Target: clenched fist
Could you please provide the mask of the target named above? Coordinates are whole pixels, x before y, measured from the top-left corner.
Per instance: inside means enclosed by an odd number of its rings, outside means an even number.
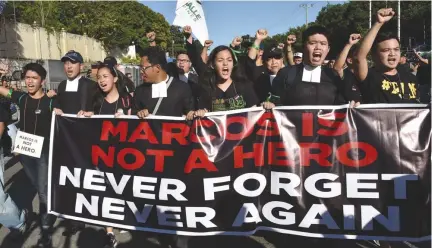
[[[377,13],[377,22],[382,24],[386,22],[390,21],[395,14],[395,13],[392,8],[388,8],[384,9],[380,9]]]
[[[362,38],[360,34],[351,34],[348,42],[351,45],[353,45],[359,42],[361,38]]]
[[[183,31],[184,35],[188,37],[189,36],[192,34],[192,30],[191,26],[185,26],[184,28],[183,26]]]
[[[291,34],[287,36],[287,44],[290,45],[294,44],[296,41],[296,36],[292,34]]]
[[[261,41],[267,38],[268,37],[268,33],[267,30],[263,29],[259,29],[256,33],[256,39]]]
[[[243,41],[241,37],[235,37],[232,42],[232,44],[231,42],[232,47],[236,47],[240,45],[242,41]]]
[[[204,43],[204,47],[209,48],[213,43],[213,41],[211,40],[206,40]]]

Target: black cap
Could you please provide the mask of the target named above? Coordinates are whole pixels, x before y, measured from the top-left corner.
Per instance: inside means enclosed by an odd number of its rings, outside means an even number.
[[[75,62],[84,63],[83,58],[80,53],[73,50],[69,50],[61,59],[61,61],[64,62],[68,60],[72,60],[70,61]]]
[[[112,56],[109,56],[104,59],[104,64],[107,64],[113,67],[114,67],[118,64],[116,59]]]
[[[270,59],[271,58],[276,58],[278,59],[283,58],[283,50],[277,47],[272,47],[270,48],[265,50],[263,55],[263,59],[266,60]]]

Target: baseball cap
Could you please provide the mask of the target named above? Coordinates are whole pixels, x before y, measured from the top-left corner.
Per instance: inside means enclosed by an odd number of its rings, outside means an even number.
[[[283,51],[277,47],[271,47],[271,48],[264,50],[263,59],[266,60],[270,58],[282,58],[283,56]]]
[[[293,57],[297,57],[302,58],[302,53],[298,52],[296,53],[294,53]]]
[[[61,59],[61,61],[64,62],[67,60],[70,60],[74,62],[84,63],[83,58],[80,53],[73,50],[69,50]]]
[[[109,56],[105,58],[104,61],[105,64],[108,64],[114,67],[115,66],[119,63],[117,61],[113,56]]]

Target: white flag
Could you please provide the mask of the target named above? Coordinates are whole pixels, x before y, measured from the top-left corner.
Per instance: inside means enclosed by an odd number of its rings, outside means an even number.
[[[205,41],[209,39],[208,31],[206,23],[203,9],[200,0],[178,0],[177,3],[176,16],[174,20],[173,24],[182,27],[187,26],[191,26],[192,31],[196,38],[200,41],[203,46]]]

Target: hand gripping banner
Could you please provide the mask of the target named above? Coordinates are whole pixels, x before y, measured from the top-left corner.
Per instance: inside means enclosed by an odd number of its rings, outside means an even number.
[[[194,236],[219,235],[251,235],[259,229],[287,234],[324,238],[421,241],[430,239],[431,221],[431,118],[430,107],[422,105],[368,105],[350,110],[345,106],[283,107],[267,112],[259,108],[213,113],[190,124],[181,118],[157,117],[141,120],[130,117],[126,119],[115,119],[110,116],[96,116],[92,118],[76,118],[72,116],[57,116],[53,118],[50,149],[49,212],[62,217],[94,224],[125,229]]]

